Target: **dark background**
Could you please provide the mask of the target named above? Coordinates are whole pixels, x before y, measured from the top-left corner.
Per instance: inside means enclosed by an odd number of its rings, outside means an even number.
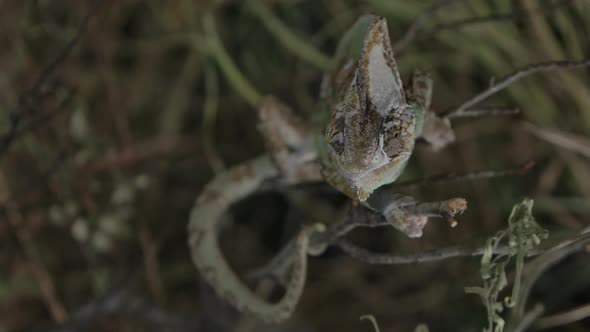
[[[458,258],[429,263],[388,266],[368,265],[332,249],[323,257],[311,259],[307,285],[294,319],[282,326],[264,328],[243,317],[237,323],[201,286],[187,247],[186,225],[192,202],[215,173],[264,152],[263,141],[256,128],[256,115],[246,98],[233,87],[219,65],[219,55],[210,49],[211,31],[204,28],[203,16],[212,17],[223,46],[246,78],[261,95],[274,94],[307,119],[315,112],[322,69],[284,47],[242,1],[8,1],[0,1],[0,331],[48,331],[62,323],[73,331],[224,330],[247,331],[372,331],[370,324],[357,320],[361,314],[375,314],[382,331],[412,331],[418,323],[427,323],[432,331],[479,331],[488,322],[479,297],[464,293],[463,287],[479,285],[479,258]],[[588,68],[536,74],[518,82],[482,104],[489,106],[520,108],[518,116],[486,117],[454,121],[457,141],[438,153],[424,145],[418,146],[401,181],[444,173],[510,169],[532,160],[537,165],[525,175],[443,184],[429,184],[407,193],[424,200],[466,197],[470,206],[455,230],[440,222],[430,222],[422,239],[409,239],[393,229],[356,231],[351,238],[382,252],[411,253],[484,239],[505,227],[510,208],[525,196],[536,199],[535,215],[540,224],[551,231],[574,230],[590,223],[590,146],[590,78]],[[392,41],[399,40],[414,23],[416,35],[396,57],[405,82],[415,67],[431,70],[435,84],[433,108],[446,112],[520,66],[550,60],[580,60],[590,55],[590,1],[423,1],[261,0],[295,34],[327,55],[332,53],[339,37],[362,14],[373,13],[387,17]],[[306,186],[253,196],[232,209],[222,243],[231,263],[242,274],[268,260],[316,206],[342,207],[346,199],[326,186]],[[590,290],[589,254],[579,253],[561,261],[538,281],[528,302],[543,302],[549,315],[588,303]],[[556,328],[560,331],[589,331],[588,319]],[[543,129],[535,134],[524,123],[532,123]],[[434,3],[446,4],[439,11],[427,11]]]

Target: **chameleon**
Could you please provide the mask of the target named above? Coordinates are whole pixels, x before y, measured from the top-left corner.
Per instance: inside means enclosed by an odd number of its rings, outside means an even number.
[[[410,237],[419,237],[428,218],[440,210],[450,210],[451,216],[466,209],[464,199],[453,206],[442,208],[435,204],[432,210],[415,212],[411,207],[416,203],[407,199],[395,200],[389,195],[379,195],[379,188],[396,180],[405,168],[414,148],[415,141],[420,137],[428,141],[437,141],[422,130],[428,126],[441,126],[447,129],[446,140],[452,139],[451,124],[429,113],[432,82],[426,72],[418,71],[412,76],[411,89],[405,91],[397,69],[385,18],[369,15],[360,18],[341,40],[334,58],[339,65],[337,70],[324,76],[320,93],[322,111],[331,114],[320,126],[307,124],[275,97],[263,97],[258,106],[259,128],[265,139],[268,153],[237,165],[219,174],[203,189],[191,211],[188,225],[189,243],[192,259],[201,276],[215,291],[217,295],[242,312],[269,323],[278,323],[292,316],[305,284],[307,255],[320,255],[326,247],[315,245],[314,238],[326,230],[326,225],[322,223],[303,226],[292,242],[292,255],[289,259],[290,273],[282,298],[276,302],[269,302],[261,298],[238,277],[227,263],[218,245],[218,228],[224,212],[234,203],[253,193],[266,181],[273,180],[288,184],[323,180],[353,200],[383,215],[391,225]]]

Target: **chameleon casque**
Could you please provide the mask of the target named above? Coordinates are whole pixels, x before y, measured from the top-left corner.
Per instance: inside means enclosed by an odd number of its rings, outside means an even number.
[[[260,129],[266,139],[268,153],[233,167],[217,175],[204,189],[192,210],[188,227],[192,259],[204,280],[211,285],[218,295],[242,312],[250,314],[266,322],[279,322],[291,316],[305,285],[307,255],[320,255],[327,246],[314,240],[329,226],[318,224],[305,226],[289,245],[291,256],[281,257],[282,263],[290,267],[284,295],[278,302],[271,303],[265,300],[244,284],[227,263],[218,245],[218,225],[224,213],[231,205],[256,191],[265,180],[274,179],[289,184],[323,179],[353,200],[384,216],[387,222],[410,237],[420,237],[429,216],[441,216],[441,211],[446,211],[448,217],[461,212],[467,207],[461,198],[452,206],[437,202],[424,207],[406,198],[399,200],[389,195],[380,195],[377,189],[396,180],[404,169],[413,151],[415,141],[419,136],[427,141],[453,140],[449,123],[429,112],[432,84],[427,74],[417,71],[413,76],[410,90],[405,92],[397,69],[385,19],[374,16],[362,16],[343,37],[336,53],[336,61],[341,64],[335,72],[326,74],[323,81],[321,94],[324,110],[330,111],[330,118],[323,132],[307,125],[274,97],[264,97],[259,106]],[[442,138],[422,133],[427,126],[441,126],[448,129]]]

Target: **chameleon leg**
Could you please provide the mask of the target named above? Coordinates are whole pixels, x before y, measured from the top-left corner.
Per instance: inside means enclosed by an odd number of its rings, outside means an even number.
[[[411,88],[408,92],[409,98],[418,104],[422,111],[422,115],[417,115],[417,137],[424,140],[436,150],[437,150],[451,143],[455,140],[455,136],[448,118],[439,117],[431,108],[431,104],[433,87],[433,80],[428,72],[421,70],[415,70],[412,77]]]
[[[450,226],[455,226],[456,222],[454,218],[456,214],[461,214],[467,207],[466,199],[460,198],[454,198],[447,200],[432,202],[419,202],[412,197],[400,194],[395,192],[396,188],[384,188],[375,192],[369,199],[365,205],[385,217],[389,225],[393,226],[410,237],[421,237],[423,227],[425,227],[429,217],[441,217],[449,222]]]
[[[426,112],[430,110],[433,90],[433,81],[431,77],[429,72],[420,69],[416,69],[413,73],[411,83],[411,89],[408,93],[408,99],[414,101]]]
[[[404,196],[399,200],[395,200],[381,211],[383,215],[390,224],[410,237],[416,238],[422,236],[422,229],[427,223],[429,217],[440,217],[448,221],[451,227],[455,227],[457,223],[454,218],[456,214],[461,214],[467,207],[466,199],[460,198],[453,198],[448,200],[432,202],[416,202],[410,197]]]

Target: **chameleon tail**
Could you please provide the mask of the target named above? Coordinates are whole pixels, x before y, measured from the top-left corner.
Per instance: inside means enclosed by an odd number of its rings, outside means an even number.
[[[278,175],[278,171],[269,156],[262,156],[239,165],[219,175],[207,185],[205,189],[199,197],[191,212],[188,228],[192,260],[203,277],[213,288],[219,296],[230,303],[241,312],[248,313],[268,323],[277,323],[290,317],[301,295],[305,283],[309,237],[315,232],[324,230],[321,226],[317,225],[306,227],[300,232],[295,241],[296,248],[290,280],[286,286],[286,291],[281,300],[275,303],[269,303],[262,299],[242,282],[227,263],[218,245],[217,234],[218,223],[224,213],[230,205],[254,192],[264,180]]]

